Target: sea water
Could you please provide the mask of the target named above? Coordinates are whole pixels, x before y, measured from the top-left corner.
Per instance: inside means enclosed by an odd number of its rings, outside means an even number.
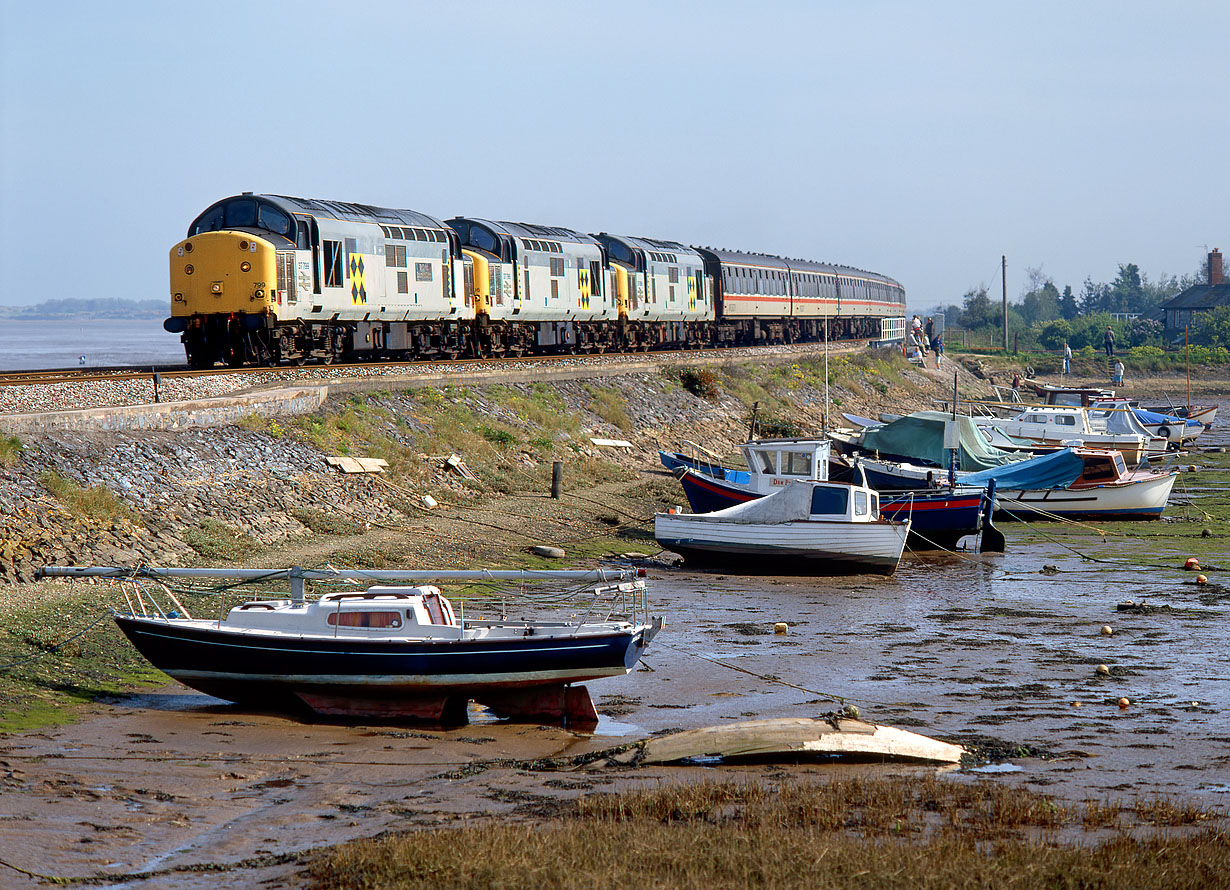
[[[179,364],[186,360],[179,335],[164,331],[160,319],[140,319],[28,320],[0,319],[0,370],[157,365]]]

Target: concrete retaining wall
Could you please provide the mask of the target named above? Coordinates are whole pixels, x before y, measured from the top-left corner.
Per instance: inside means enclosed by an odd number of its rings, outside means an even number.
[[[42,413],[0,415],[0,431],[10,435],[27,435],[60,431],[93,432],[144,430],[172,431],[193,427],[206,427],[234,423],[246,416],[253,414],[272,417],[307,413],[317,410],[328,396],[329,386],[316,386],[278,389],[248,394],[199,400]]]

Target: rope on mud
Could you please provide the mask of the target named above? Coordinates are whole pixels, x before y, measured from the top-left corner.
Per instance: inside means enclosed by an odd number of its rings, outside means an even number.
[[[825,699],[839,703],[844,707],[852,698],[818,690],[789,682],[776,676],[761,674],[739,666],[692,651],[663,642],[655,642],[654,645],[670,649],[684,655],[698,658],[715,665],[724,667],[756,678],[768,682],[783,685]],[[861,698],[858,700],[871,704],[893,707],[898,706],[909,706],[909,702],[887,702]]]
[[[1109,565],[1123,565],[1167,569],[1174,569],[1172,565],[1157,564],[1118,559],[1099,558],[1080,551],[1055,536],[1048,533],[1034,524],[1026,521],[1012,511],[1001,508],[1003,512],[1020,522],[1028,530],[1038,533],[1067,550],[1086,560]],[[1078,521],[1068,519],[1054,515],[1054,520],[1065,522],[1069,524],[1092,528],[1105,540],[1107,533]]]
[[[47,875],[22,868],[0,857],[0,865],[19,873],[47,883],[62,885],[76,883],[79,879],[54,876]]]
[[[65,639],[42,652],[28,656],[0,665],[0,671],[6,671],[11,668],[43,658],[56,652],[64,646],[82,637],[98,625],[110,617],[110,612],[105,612],[88,626],[81,631]]]

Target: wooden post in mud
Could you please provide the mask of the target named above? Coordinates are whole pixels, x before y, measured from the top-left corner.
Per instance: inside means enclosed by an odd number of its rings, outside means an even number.
[[[562,462],[558,461],[554,461],[552,465],[551,498],[558,500],[562,497]]]

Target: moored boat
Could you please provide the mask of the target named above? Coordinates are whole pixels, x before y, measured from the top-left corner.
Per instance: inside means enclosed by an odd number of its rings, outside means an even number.
[[[140,608],[113,615],[117,625],[150,663],[181,683],[206,694],[248,706],[278,710],[309,710],[325,716],[415,719],[441,723],[463,722],[470,699],[488,706],[497,715],[584,726],[598,721],[586,688],[574,684],[630,672],[661,626],[661,619],[648,619],[644,580],[622,573],[616,583],[595,586],[594,603],[617,599],[636,616],[588,621],[485,620],[462,617],[435,586],[374,586],[358,591],[331,592],[311,601],[305,597],[254,599],[233,607],[221,618],[191,618],[182,607],[164,610],[140,600]],[[214,572],[206,577],[230,577],[239,572],[264,572],[262,579],[286,574],[275,570],[202,570],[140,569],[131,576],[164,579],[182,572]],[[485,581],[503,574],[542,578],[550,574],[578,577],[588,573],[451,573],[437,574]],[[43,575],[79,577],[91,574],[90,569],[44,568]],[[300,571],[300,577],[339,577],[338,573]],[[382,577],[429,573],[381,572]],[[369,577],[375,573],[341,573]]]
[[[830,458],[831,443],[824,439],[787,438],[753,440],[740,446],[749,470],[736,477],[728,466],[721,475],[704,466],[685,466],[675,470],[693,513],[712,512],[764,496],[794,480],[827,481],[833,462]],[[915,549],[954,548],[963,537],[976,534],[989,519],[989,503],[982,489],[939,489],[932,485],[904,485],[895,491],[885,491],[867,475],[856,472],[847,465],[837,465],[842,475],[837,481],[848,482],[863,481],[880,493],[880,515],[896,521],[912,520],[908,545]],[[998,544],[993,549],[1002,550],[1002,537],[992,533],[985,542]]]
[[[840,483],[794,480],[772,494],[711,513],[655,515],[655,537],[661,546],[683,555],[688,562],[713,563],[743,569],[774,572],[801,571],[818,574],[843,574],[864,572],[891,574],[899,563],[911,523],[886,520],[879,515],[879,495],[868,487]]]

